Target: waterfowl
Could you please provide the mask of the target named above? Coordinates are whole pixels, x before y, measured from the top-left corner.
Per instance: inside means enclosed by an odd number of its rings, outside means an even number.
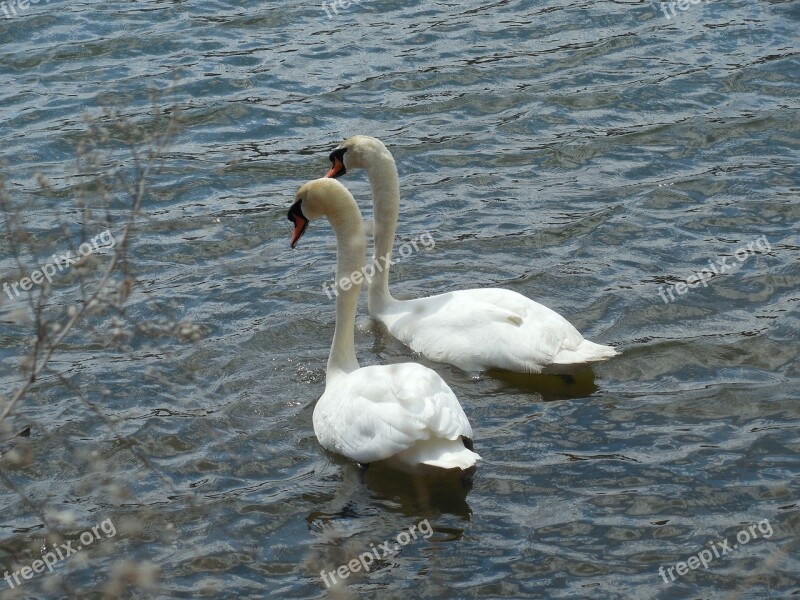
[[[396,468],[409,472],[427,468],[471,470],[481,457],[473,451],[471,426],[455,394],[436,372],[419,364],[409,363],[360,367],[354,350],[354,329],[361,279],[353,274],[361,271],[365,264],[366,239],[361,214],[355,201],[347,189],[338,181],[323,178],[309,182],[299,188],[287,218],[295,225],[290,245],[294,248],[312,220],[326,217],[333,227],[337,242],[337,282],[348,278],[352,285],[342,287],[336,298],[336,325],[327,366],[325,388],[313,411],[313,428],[319,443],[329,451],[342,455],[362,465],[383,461]]]
[[[448,363],[470,373],[496,369],[526,373],[565,372],[608,359],[618,354],[614,348],[586,340],[574,326],[557,312],[514,291],[498,288],[481,288],[455,291],[412,300],[398,300],[392,297],[388,285],[392,248],[398,218],[400,197],[398,176],[395,161],[382,142],[374,137],[358,135],[343,141],[330,155],[332,166],[326,177],[337,178],[354,169],[366,169],[371,187],[374,211],[373,233],[375,274],[369,281],[369,313],[386,326],[392,335],[432,361]]]

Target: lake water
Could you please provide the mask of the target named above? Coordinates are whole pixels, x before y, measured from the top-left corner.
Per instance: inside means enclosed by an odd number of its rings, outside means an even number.
[[[0,9],[0,133],[5,186],[13,202],[27,203],[22,226],[64,252],[63,223],[76,235],[82,214],[74,207],[76,146],[85,128],[82,117],[115,103],[130,119],[148,121],[150,88],[165,90],[158,104],[181,106],[181,129],[166,154],[130,239],[134,287],[124,316],[130,323],[195,324],[203,336],[196,342],[139,332],[116,345],[86,335],[67,342],[7,422],[12,432],[32,424],[27,465],[0,464],[0,576],[40,559],[45,517],[73,539],[109,518],[117,531],[13,589],[0,579],[0,598],[97,597],[125,560],[159,567],[155,587],[106,591],[109,598],[784,598],[800,593],[800,365],[797,356],[800,327],[800,174],[800,4],[794,0],[679,3],[488,0],[336,3],[276,2],[41,2],[23,7],[9,0]],[[435,369],[455,391],[472,423],[481,461],[471,490],[374,471],[361,480],[354,465],[319,448],[310,425],[334,328],[334,306],[320,286],[334,275],[335,243],[328,223],[316,222],[293,252],[286,212],[299,185],[328,171],[327,155],[343,137],[360,133],[382,138],[398,162],[402,199],[398,243],[430,233],[436,247],[415,253],[392,271],[392,290],[402,298],[472,287],[499,286],[520,292],[562,313],[593,341],[617,345],[623,355],[573,379],[469,374],[422,359],[369,321],[363,297],[356,340],[361,365],[417,361]],[[16,368],[34,329],[16,316],[26,303],[4,296],[0,309],[0,394],[6,397],[22,382]],[[320,576],[414,527],[426,532],[329,591]],[[342,180],[370,214],[366,174],[355,170]],[[4,220],[0,254],[0,278],[17,280]],[[51,293],[55,306],[74,306],[80,291],[66,285]],[[710,263],[723,272],[687,290],[685,281]],[[724,539],[732,549],[696,566],[700,552],[719,550]],[[48,194],[35,182],[38,172],[49,180]]]

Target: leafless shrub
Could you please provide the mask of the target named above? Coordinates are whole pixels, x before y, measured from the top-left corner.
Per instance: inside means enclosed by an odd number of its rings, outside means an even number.
[[[75,184],[56,187],[43,175],[37,175],[36,191],[20,202],[9,189],[0,173],[0,228],[4,239],[0,245],[0,265],[5,265],[0,272],[0,324],[18,340],[20,348],[11,385],[0,390],[0,482],[17,495],[27,511],[41,522],[45,544],[57,544],[69,536],[71,521],[69,512],[52,509],[45,498],[37,498],[18,483],[14,473],[27,468],[34,461],[30,433],[47,426],[25,421],[25,403],[43,382],[58,383],[82,403],[109,429],[111,439],[132,453],[145,470],[157,476],[171,490],[171,482],[158,471],[133,437],[123,435],[92,398],[104,396],[103,390],[88,390],[54,366],[54,358],[64,346],[81,343],[121,349],[133,335],[171,336],[181,341],[197,341],[201,334],[194,324],[165,322],[135,323],[126,313],[126,303],[137,284],[132,267],[131,243],[137,221],[148,218],[145,209],[149,186],[163,167],[167,149],[179,128],[178,106],[162,109],[160,94],[153,92],[151,118],[140,122],[111,107],[103,110],[98,116],[86,118],[86,129],[77,142]],[[153,586],[159,570],[150,563],[116,562],[105,583],[96,590],[72,590],[58,573],[50,574],[42,586],[70,597],[97,596],[115,598],[130,585],[144,590]],[[0,566],[10,569],[38,558],[43,550],[0,539],[0,560],[4,554],[13,562]],[[35,202],[59,207],[59,230],[40,231],[31,220],[31,209]],[[72,460],[102,474],[102,457],[75,446],[66,438],[62,445]],[[112,497],[124,498],[129,495],[125,485],[107,476],[96,479]],[[96,234],[108,230],[114,243],[101,249]],[[65,243],[73,260],[63,259]],[[65,196],[74,196],[74,204],[60,201]],[[18,593],[5,588],[0,598]],[[77,300],[65,302],[60,295]],[[54,271],[54,260],[60,268]]]

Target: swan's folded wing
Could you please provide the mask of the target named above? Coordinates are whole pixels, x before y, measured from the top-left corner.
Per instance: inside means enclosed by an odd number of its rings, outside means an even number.
[[[396,365],[389,365],[388,368],[395,369],[395,394],[402,405],[414,411],[423,418],[427,431],[434,437],[453,440],[461,436],[472,438],[472,428],[456,396],[442,378],[433,370],[416,363],[405,363]]]
[[[513,291],[495,288],[482,288],[452,292],[416,300],[399,302],[382,318],[393,335],[430,359],[454,364],[468,371],[478,371],[491,366],[526,371],[530,365],[549,365],[561,351],[575,351],[583,341],[581,334],[564,318],[556,312]]]
[[[518,296],[529,303],[528,299],[507,290],[498,289],[456,291],[418,299],[403,301],[395,305],[394,309],[381,316],[384,321],[399,329],[414,328],[421,328],[423,324],[434,323],[441,329],[447,329],[450,325],[455,330],[463,329],[466,322],[472,324],[477,319],[483,323],[515,327],[519,327],[527,315],[526,304],[518,302],[508,302]]]
[[[480,301],[491,304],[498,308],[503,309],[521,317],[525,322],[531,324],[536,323],[540,328],[556,332],[570,343],[577,347],[583,338],[575,327],[564,317],[552,309],[516,292],[501,288],[479,288],[454,292],[455,297],[462,301]]]
[[[415,363],[365,367],[350,374],[335,390],[337,401],[328,405],[319,418],[331,421],[326,429],[331,434],[319,440],[325,446],[361,463],[368,463],[385,459],[411,447],[419,440],[438,438],[454,440],[461,436],[472,437],[472,429],[456,397],[443,380],[433,371]]]

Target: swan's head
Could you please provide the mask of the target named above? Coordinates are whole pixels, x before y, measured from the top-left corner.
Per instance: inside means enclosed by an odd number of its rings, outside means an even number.
[[[293,249],[306,230],[310,221],[324,217],[333,222],[350,212],[355,211],[352,217],[360,222],[361,216],[354,199],[346,187],[336,180],[327,178],[321,178],[309,182],[301,186],[296,193],[295,200],[290,209],[287,216],[288,220],[294,224],[294,230],[290,244]]]
[[[376,138],[370,136],[356,135],[343,141],[329,156],[332,166],[326,177],[335,178],[342,176],[349,170],[361,168],[367,169],[377,158],[383,158],[387,156],[392,157],[382,142]]]

